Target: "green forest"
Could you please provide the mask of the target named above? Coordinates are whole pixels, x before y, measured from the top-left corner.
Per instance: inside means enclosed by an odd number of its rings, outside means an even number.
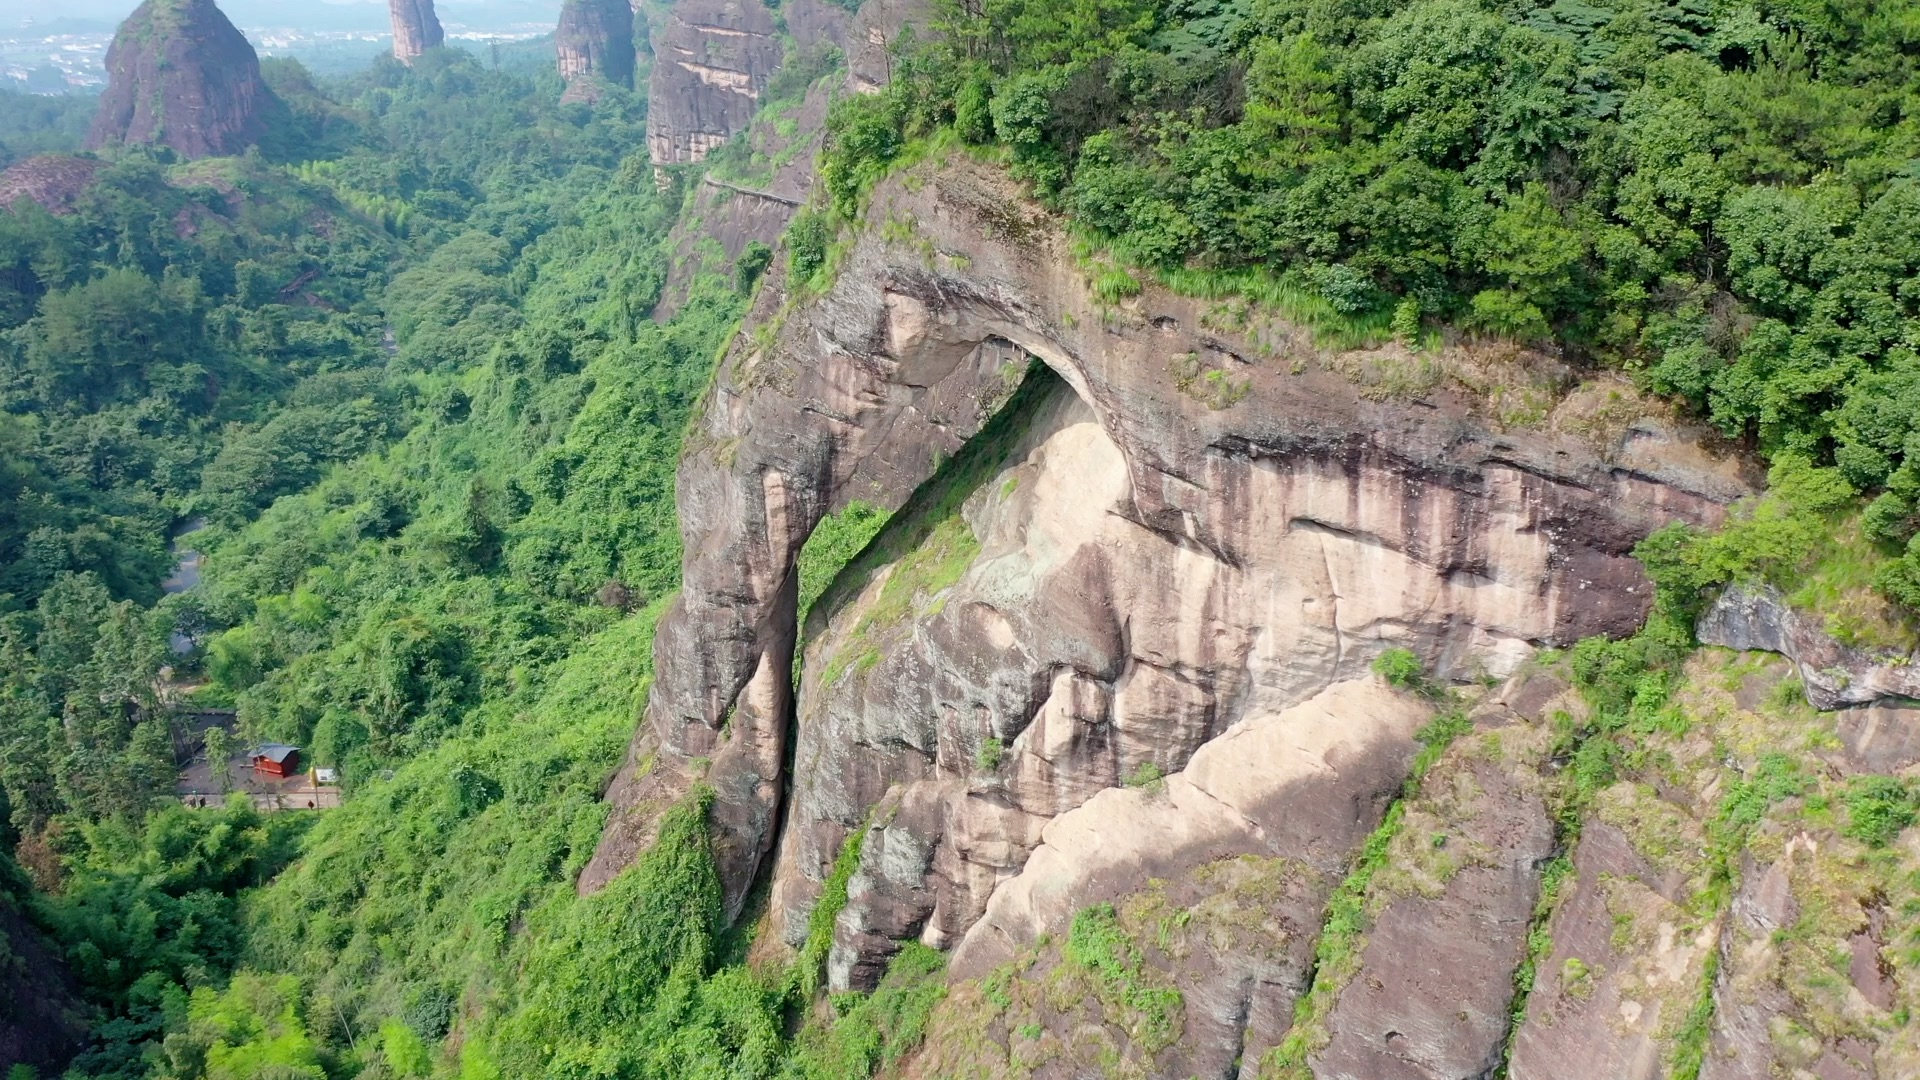
[[[697,168],[652,168],[643,91],[562,104],[560,79],[440,50],[334,81],[268,60],[289,126],[245,156],[182,163],[163,150],[115,151],[66,215],[23,201],[0,216],[0,797],[0,901],[29,915],[67,958],[92,1028],[70,1080],[865,1078],[914,1049],[944,988],[941,954],[910,945],[874,994],[824,995],[824,953],[860,847],[849,841],[792,966],[748,965],[752,926],[725,925],[701,793],[666,814],[656,846],[603,892],[581,899],[573,887],[604,826],[601,790],[625,753],[648,692],[653,628],[679,583],[674,483],[682,436],[770,256],[752,248],[736,268],[711,254],[670,322],[653,320]],[[890,86],[834,102],[813,203],[797,216],[778,256],[801,287],[830,281],[874,182],[936,150],[998,160],[1073,225],[1101,294],[1118,301],[1153,281],[1181,293],[1269,305],[1335,341],[1419,343],[1438,333],[1489,336],[1557,350],[1576,366],[1621,371],[1767,463],[1772,487],[1717,533],[1665,530],[1640,549],[1662,599],[1642,637],[1575,653],[1609,734],[1654,721],[1708,591],[1733,579],[1765,578],[1826,611],[1844,641],[1913,646],[1920,587],[1920,3],[1855,0],[1481,0],[943,0],[895,43]],[[341,774],[345,805],[317,815],[183,809],[172,795],[180,714],[232,708],[244,739],[292,742]],[[78,145],[87,118],[73,107],[0,95],[0,165]],[[863,510],[852,537],[823,532],[800,571],[812,599],[873,534]],[[162,594],[183,545],[205,554],[200,587]],[[1607,771],[1614,744],[1584,732],[1577,770]],[[1914,816],[1911,791],[1885,792],[1894,833]]]

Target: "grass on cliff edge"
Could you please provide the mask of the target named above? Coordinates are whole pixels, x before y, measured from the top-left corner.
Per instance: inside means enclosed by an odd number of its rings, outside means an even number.
[[[1461,702],[1428,680],[1410,650],[1390,649],[1375,660],[1374,671],[1395,687],[1437,701],[1442,710],[1415,734],[1420,746],[1405,786],[1378,826],[1364,842],[1347,875],[1329,899],[1320,938],[1316,945],[1311,986],[1296,1004],[1293,1022],[1284,1040],[1267,1054],[1261,1073],[1289,1080],[1313,1080],[1309,1059],[1329,1042],[1328,1020],[1342,990],[1359,970],[1369,924],[1368,897],[1373,880],[1385,866],[1392,843],[1403,827],[1409,801],[1418,796],[1423,779],[1455,739],[1472,729]]]

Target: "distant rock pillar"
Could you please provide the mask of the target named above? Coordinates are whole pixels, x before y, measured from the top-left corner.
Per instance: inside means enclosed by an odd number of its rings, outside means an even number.
[[[648,142],[651,159],[655,165],[695,163],[747,126],[759,108],[761,97],[781,58],[781,45],[772,10],[758,0],[681,0],[672,7],[665,24],[652,30],[654,59],[649,88]]]
[[[562,9],[556,33],[556,50],[559,75],[569,84],[569,96],[577,99],[592,98],[592,86],[600,80],[627,88],[632,88],[636,61],[633,12],[626,0],[567,0]]]
[[[87,140],[89,150],[124,145],[166,145],[187,159],[240,154],[268,132],[267,114],[278,104],[261,76],[256,51],[211,0],[147,0],[121,24],[106,55],[108,81]]]
[[[410,64],[427,49],[438,47],[444,43],[444,32],[435,12],[432,0],[389,0],[394,39],[393,54],[401,63]]]

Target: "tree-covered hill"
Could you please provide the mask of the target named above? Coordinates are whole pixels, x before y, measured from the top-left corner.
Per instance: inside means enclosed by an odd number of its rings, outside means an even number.
[[[70,207],[0,210],[0,776],[7,846],[36,885],[21,901],[66,958],[95,1026],[71,1078],[868,1078],[917,1046],[945,985],[940,954],[909,945],[873,995],[823,993],[825,953],[864,835],[845,844],[799,954],[784,958],[723,918],[701,791],[661,813],[658,843],[602,893],[582,899],[573,886],[606,821],[601,798],[645,706],[654,626],[680,581],[673,480],[683,435],[771,253],[750,247],[736,268],[701,244],[705,273],[670,322],[650,318],[698,170],[657,173],[647,161],[644,100],[621,90],[563,105],[561,82],[438,50],[334,83],[274,60],[262,72],[289,111],[256,153],[185,164],[152,150],[108,154]],[[1662,597],[1647,634],[1574,653],[1598,720],[1555,734],[1578,799],[1590,800],[1684,725],[1671,709],[1700,602],[1726,580],[1766,577],[1852,642],[1912,646],[1920,595],[1920,106],[1920,4],[1522,0],[941,0],[895,43],[889,86],[833,105],[816,193],[783,241],[787,282],[801,302],[830,283],[877,180],[930,154],[967,152],[1002,165],[1077,230],[1079,270],[1115,305],[1149,282],[1306,324],[1328,340],[1429,346],[1471,335],[1558,352],[1576,371],[1619,371],[1772,467],[1773,489],[1712,535],[1670,530],[1640,549]],[[344,776],[345,806],[314,818],[180,807],[170,799],[185,705],[233,708],[245,739],[291,741]],[[0,103],[0,165],[77,142],[72,115]],[[872,536],[881,516],[861,506],[828,524],[800,569],[812,598]],[[177,532],[207,556],[200,588],[162,597]],[[1904,780],[1865,800],[1897,836],[1915,803]]]

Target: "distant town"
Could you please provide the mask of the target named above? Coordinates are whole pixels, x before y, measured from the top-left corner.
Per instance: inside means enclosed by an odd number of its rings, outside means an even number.
[[[97,93],[106,84],[105,55],[114,33],[114,23],[103,21],[60,19],[0,28],[0,88],[37,94]],[[291,55],[319,74],[342,75],[363,67],[392,46],[392,34],[384,29],[307,29],[244,25],[240,27],[262,57]],[[449,19],[446,23],[447,42],[477,49],[531,40],[552,33],[552,22],[519,22],[467,25]]]

